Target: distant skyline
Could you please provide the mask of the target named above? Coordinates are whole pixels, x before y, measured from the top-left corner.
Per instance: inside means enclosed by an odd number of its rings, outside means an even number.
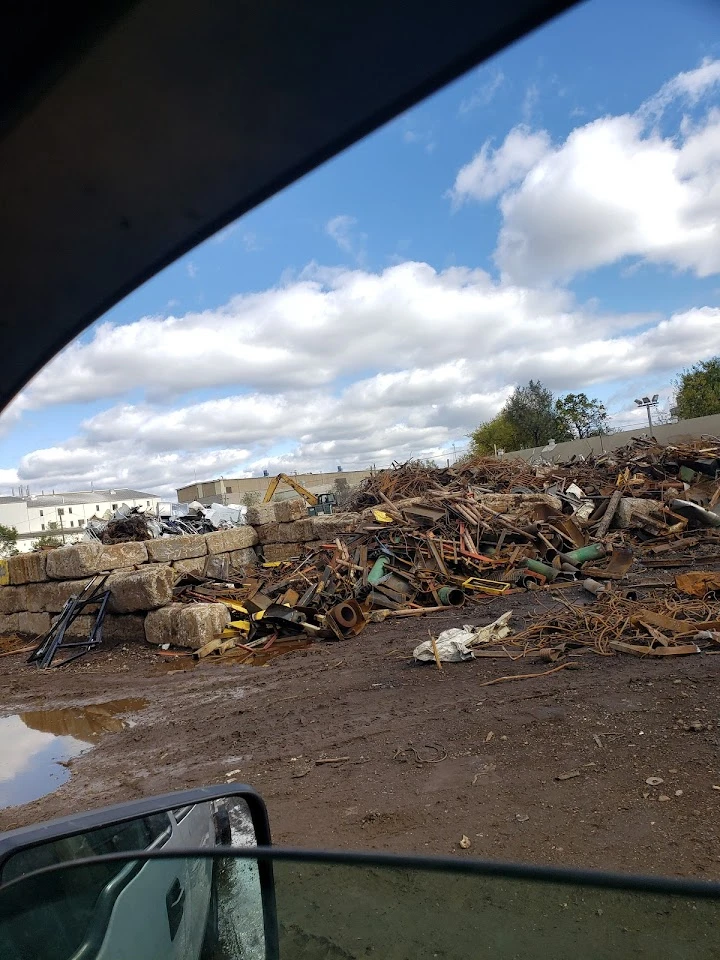
[[[538,378],[556,393],[583,391],[606,402],[616,425],[643,427],[647,414],[633,404],[634,397],[657,393],[666,410],[674,377],[685,367],[720,352],[720,41],[720,16],[709,2],[605,2],[580,5],[404,115],[192,251],[111,310],[47,366],[3,414],[0,494],[28,484],[32,491],[127,486],[166,496],[195,479],[368,466],[416,457],[444,458],[467,445],[467,433],[495,414],[516,385]]]

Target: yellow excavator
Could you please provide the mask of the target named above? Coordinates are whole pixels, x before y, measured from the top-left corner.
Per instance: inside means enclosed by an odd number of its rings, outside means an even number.
[[[294,478],[284,473],[280,473],[270,481],[264,496],[263,503],[270,503],[280,483],[284,482],[307,502],[309,515],[316,515],[322,513],[328,514],[332,513],[336,503],[335,495],[331,493],[326,493],[315,496]]]

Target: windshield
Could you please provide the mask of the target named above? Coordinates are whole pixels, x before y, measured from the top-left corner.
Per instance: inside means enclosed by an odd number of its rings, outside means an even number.
[[[133,884],[144,875],[163,895],[167,878],[199,863],[214,863],[212,895],[217,901],[216,926],[203,948],[205,960],[260,960],[273,955],[277,933],[280,958],[291,960],[380,957],[384,960],[435,960],[439,958],[485,958],[489,960],[578,960],[651,960],[715,960],[718,954],[717,928],[720,917],[720,889],[651,888],[652,880],[633,890],[630,881],[603,881],[571,876],[556,880],[528,871],[526,877],[481,864],[430,866],[417,863],[302,861],[303,854],[286,855],[281,850],[272,857],[221,856],[127,861],[131,878],[122,891],[105,891],[98,899],[95,912],[88,912],[85,880],[98,865],[67,865],[42,874],[29,875],[0,890],[0,942],[3,956],[15,960],[40,956],[49,960],[66,960],[75,955],[61,943],[47,945],[48,903],[44,891],[54,889],[56,906],[63,908],[66,919],[86,928],[85,941],[93,943],[94,957],[121,957],[132,942],[135,960],[158,960],[173,955],[158,948],[157,933],[169,925],[165,897],[148,898],[131,931],[112,920],[123,911],[122,897],[131,898]],[[274,876],[274,903],[266,896],[268,884],[259,882],[259,866],[271,863]],[[193,886],[184,891],[188,903],[203,893]],[[205,916],[195,904],[193,917]]]

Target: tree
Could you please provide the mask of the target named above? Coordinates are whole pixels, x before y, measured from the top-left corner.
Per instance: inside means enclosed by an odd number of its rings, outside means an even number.
[[[596,399],[591,399],[584,393],[569,394],[555,400],[555,411],[557,416],[568,430],[577,438],[604,435],[610,432],[607,410],[603,403]]]
[[[36,551],[40,551],[52,549],[62,546],[63,542],[60,538],[52,536],[48,534],[45,534],[36,541],[34,549]]]
[[[243,496],[240,502],[247,507],[255,506],[259,501],[259,493],[251,491],[247,491]]]
[[[700,362],[683,372],[674,384],[677,390],[676,410],[679,419],[687,419],[720,413],[720,355],[709,360]]]
[[[336,503],[338,506],[342,506],[349,500],[351,492],[349,482],[346,477],[337,477],[334,482],[332,491],[335,497]]]
[[[558,442],[572,438],[572,434],[563,420],[557,415],[552,392],[539,381],[530,380],[527,386],[517,387],[506,403],[502,412],[516,433],[521,448],[545,445],[551,438]]]
[[[5,557],[13,556],[19,553],[17,546],[18,533],[16,527],[10,527],[0,524],[0,556]]]
[[[471,446],[470,455],[492,455],[498,450],[508,451],[520,448],[519,437],[513,425],[502,410],[495,418],[480,425],[475,431],[470,434]]]

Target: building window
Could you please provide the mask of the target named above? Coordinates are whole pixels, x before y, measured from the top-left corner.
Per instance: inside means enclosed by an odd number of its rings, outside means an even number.
[[[72,514],[73,510],[72,507],[69,507],[68,509],[68,513],[71,514]]]
[[[228,493],[232,493],[232,487],[228,485],[227,487],[226,485],[225,492]]]
[[[78,522],[78,526],[82,527],[83,525],[84,527],[84,519],[79,519]]]
[[[45,531],[46,528],[44,523],[42,523],[41,526],[42,531]]]
[[[74,526],[74,522],[72,519],[70,522],[70,526],[72,527]]]
[[[58,514],[59,516],[63,516],[64,514],[64,509],[62,508],[58,508]]]
[[[95,508],[96,512],[99,512],[100,508],[100,506],[96,504]]]
[[[151,505],[151,501],[146,501],[147,508],[148,507],[152,506]]]
[[[39,511],[39,515],[40,517],[44,516],[44,513],[42,509]]]
[[[113,511],[117,510],[118,506],[116,503],[114,504],[112,504],[112,509]]]

